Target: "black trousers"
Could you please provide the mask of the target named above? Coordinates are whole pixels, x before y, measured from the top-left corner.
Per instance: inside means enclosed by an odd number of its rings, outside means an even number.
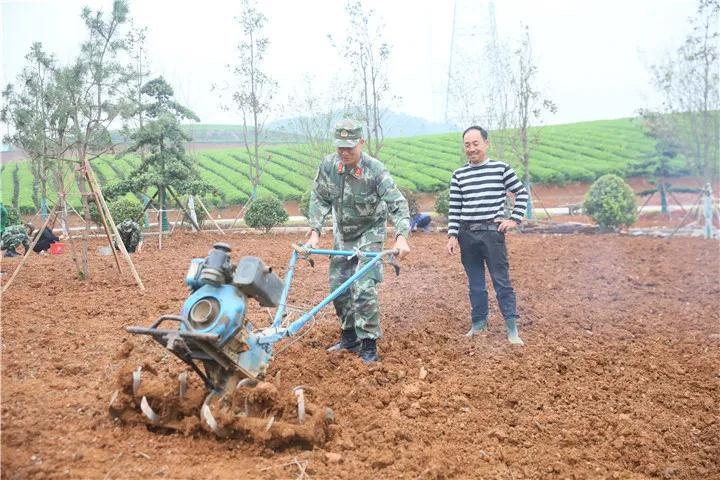
[[[469,293],[472,321],[487,320],[489,308],[485,271],[486,266],[489,271],[501,313],[505,319],[518,317],[516,307],[516,296],[509,275],[509,265],[505,240],[505,234],[497,231],[497,224],[461,224],[458,234],[458,239],[461,252],[461,261],[468,277]]]

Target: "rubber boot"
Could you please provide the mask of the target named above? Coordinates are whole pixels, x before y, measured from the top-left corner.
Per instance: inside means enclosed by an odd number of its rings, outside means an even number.
[[[364,363],[369,364],[369,363],[378,362],[380,359],[377,353],[376,339],[365,338],[367,339],[362,339],[362,345],[360,351],[360,357]]]
[[[470,338],[477,334],[484,333],[487,329],[487,319],[473,319],[471,329],[464,335]]]
[[[359,353],[360,351],[361,343],[357,336],[354,328],[352,329],[342,330],[341,338],[339,342],[333,345],[326,350],[329,352],[336,352],[342,350],[347,350],[354,353]]]
[[[517,345],[524,345],[524,343],[519,336],[516,322],[518,318],[512,317],[504,319],[505,321],[507,332],[507,338],[510,343]]]

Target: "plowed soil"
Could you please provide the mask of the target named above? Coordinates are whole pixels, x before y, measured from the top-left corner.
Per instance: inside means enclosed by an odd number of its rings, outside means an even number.
[[[458,258],[447,255],[443,233],[412,235],[412,254],[403,263],[399,278],[388,267],[381,291],[383,337],[378,346],[382,362],[367,366],[351,353],[329,354],[325,350],[339,335],[332,307],[326,308],[311,328],[271,360],[268,380],[285,396],[297,385],[305,385],[307,402],[334,413],[326,438],[270,443],[258,435],[221,440],[204,428],[185,433],[148,428],[144,423],[112,419],[108,409],[119,379],[141,363],[178,374],[187,368],[152,341],[125,333],[125,325],[149,325],[159,314],[178,313],[187,294],[183,279],[191,257],[204,257],[214,241],[232,244],[234,262],[244,255],[260,256],[282,276],[298,234],[230,234],[178,232],[165,240],[161,251],[150,236],[143,251],[132,258],[146,289],[142,294],[124,264],[120,275],[111,256],[99,256],[100,240],[90,240],[90,280],[77,280],[70,254],[31,256],[2,299],[2,478],[148,479],[447,478],[536,479],[555,478],[720,479],[720,282],[718,241],[690,238],[664,239],[615,235],[551,236],[513,233],[508,236],[511,268],[521,313],[520,332],[527,346],[510,346],[493,299],[489,334],[469,339],[463,336],[469,325],[466,279]],[[321,301],[327,291],[327,258],[318,257],[315,268],[299,263],[291,290],[290,303],[302,307]],[[4,285],[20,259],[2,259]]]

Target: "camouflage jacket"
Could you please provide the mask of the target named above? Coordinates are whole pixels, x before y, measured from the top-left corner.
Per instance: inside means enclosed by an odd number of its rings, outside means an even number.
[[[127,249],[135,249],[142,238],[141,229],[138,223],[128,219],[127,219],[117,225],[118,231],[123,242]]]
[[[27,228],[23,225],[11,225],[13,226],[6,227],[0,238],[1,249],[9,249],[14,250],[22,244],[26,250],[29,248],[30,240],[27,232]]]
[[[393,179],[380,161],[363,153],[356,167],[349,172],[336,153],[324,158],[319,166],[309,204],[309,226],[320,233],[325,219],[331,211],[333,216],[333,231],[336,248],[345,248],[345,244],[349,243],[359,247],[371,243],[384,243],[386,235],[386,222],[389,215],[395,227],[396,235],[409,236],[409,216],[408,203],[396,186]]]

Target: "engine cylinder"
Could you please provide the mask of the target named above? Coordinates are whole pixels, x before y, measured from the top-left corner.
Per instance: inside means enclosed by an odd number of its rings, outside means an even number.
[[[222,243],[215,243],[212,250],[208,254],[200,276],[201,280],[212,285],[219,285],[228,283],[232,277],[232,272],[233,268],[230,256],[231,248],[228,244]]]
[[[188,317],[194,328],[199,328],[201,329],[209,325],[214,322],[220,309],[220,306],[218,300],[214,298],[203,298],[196,302],[190,309]]]

